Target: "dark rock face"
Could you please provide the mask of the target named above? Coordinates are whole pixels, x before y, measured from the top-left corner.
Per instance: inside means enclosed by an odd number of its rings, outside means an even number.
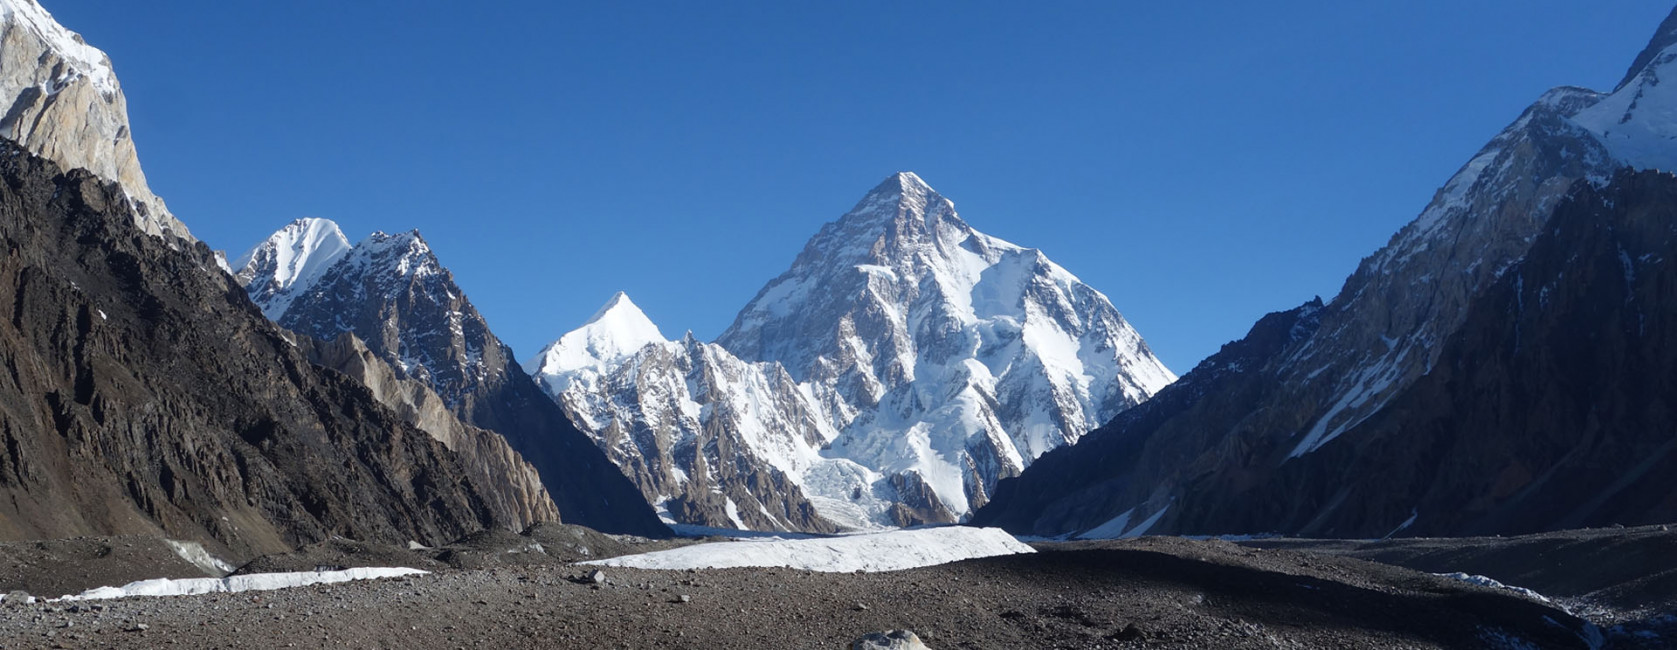
[[[1171,530],[1213,533],[1281,533],[1320,537],[1511,534],[1592,526],[1648,524],[1676,520],[1677,420],[1668,399],[1677,389],[1677,257],[1677,177],[1657,172],[1625,173],[1601,189],[1582,181],[1557,208],[1526,256],[1473,300],[1459,329],[1442,344],[1437,365],[1375,415],[1309,455],[1289,457],[1289,444],[1241,429],[1263,400],[1263,382],[1225,380],[1210,388],[1217,396],[1179,406],[1172,391],[1190,390],[1211,374],[1199,370],[1075,449],[1038,462],[1065,480],[1003,483],[1008,507],[983,511],[979,521],[1040,534],[1089,528],[1120,503],[1133,504],[1141,485],[1177,485],[1162,498],[1171,512]],[[1171,466],[1170,455],[1184,448],[1213,450],[1184,465]],[[1241,345],[1260,347],[1262,323]],[[1207,362],[1226,364],[1227,349]]]
[[[473,479],[446,447],[375,401],[364,385],[310,364],[215,265],[213,254],[201,244],[179,251],[137,229],[119,188],[80,170],[67,173],[5,141],[0,144],[0,396],[0,536],[11,539],[143,533],[210,542],[217,551],[238,558],[279,551],[336,535],[377,541],[439,543],[488,527],[518,528],[528,524],[503,496]]]
[[[565,521],[611,532],[657,536],[669,534],[637,490],[516,364],[511,350],[499,340],[416,231],[394,235],[375,233],[331,266],[313,286],[299,293],[277,321],[281,326],[326,341],[345,333],[353,333],[403,378],[419,380],[440,396],[462,422],[500,434],[537,469]]]
[[[560,522],[560,513],[543,486],[538,472],[510,447],[506,440],[496,433],[463,423],[444,405],[442,399],[419,381],[398,379],[393,369],[350,333],[328,342],[298,336],[297,344],[311,363],[344,373],[369,388],[373,396],[405,420],[429,434],[453,452],[466,470],[479,484],[492,487],[495,493],[506,498],[521,520],[539,522]]]
[[[1343,519],[1352,494],[1338,491],[1311,502],[1301,493],[1295,467],[1314,466],[1316,453],[1348,462],[1338,451],[1382,417],[1421,382],[1447,364],[1444,345],[1461,331],[1484,293],[1527,256],[1557,208],[1580,181],[1603,185],[1624,167],[1661,167],[1668,145],[1658,134],[1670,125],[1665,105],[1646,95],[1673,58],[1662,54],[1638,65],[1635,83],[1609,95],[1565,86],[1546,93],[1467,163],[1436,195],[1421,215],[1360,264],[1337,296],[1313,315],[1311,330],[1241,367],[1251,378],[1231,386],[1189,373],[1182,384],[1207,387],[1114,419],[1096,437],[1113,438],[1087,448],[1106,450],[1083,459],[1063,459],[1056,470],[1027,471],[1014,486],[997,491],[1024,498],[1016,504],[998,496],[991,511],[975,521],[1008,521],[1038,534],[1081,533],[1097,527],[1170,534],[1266,532],[1329,534],[1347,527],[1386,534],[1408,521],[1414,510],[1372,513],[1354,525]],[[1226,520],[1218,501],[1247,504],[1247,494],[1265,489],[1313,504],[1314,514],[1279,506],[1245,512]],[[1649,48],[1666,51],[1671,31],[1663,27]],[[1407,452],[1366,446],[1369,462],[1380,463],[1383,454]],[[1255,530],[1228,529],[1236,523],[1258,526]],[[1118,447],[1137,459],[1112,457]]]
[[[1405,535],[1515,534],[1570,528],[1677,521],[1677,417],[1670,398],[1677,393],[1677,217],[1677,177],[1657,172],[1626,173],[1601,190],[1583,182],[1559,208],[1526,257],[1475,300],[1464,325],[1446,344],[1438,366],[1380,414],[1316,454],[1284,464],[1243,509],[1232,502],[1202,507],[1204,527],[1217,522],[1249,529],[1266,519],[1308,535],[1346,537],[1382,536],[1413,516]]]

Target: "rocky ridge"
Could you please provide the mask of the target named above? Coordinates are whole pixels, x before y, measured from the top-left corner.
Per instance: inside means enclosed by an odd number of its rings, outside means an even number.
[[[1298,489],[1306,467],[1328,468],[1348,460],[1345,454],[1404,453],[1357,438],[1448,362],[1445,343],[1464,328],[1486,288],[1495,285],[1529,254],[1560,205],[1579,183],[1605,186],[1622,166],[1655,166],[1669,150],[1667,107],[1677,101],[1656,82],[1677,57],[1661,54],[1643,57],[1618,91],[1606,94],[1566,86],[1546,93],[1457,173],[1419,217],[1361,265],[1334,300],[1309,312],[1287,339],[1273,344],[1250,340],[1230,345],[1264,350],[1231,366],[1222,354],[1211,357],[1179,384],[1199,387],[1126,414],[1088,438],[1092,444],[1056,458],[1001,492],[1008,497],[976,519],[1036,534],[1186,533],[1386,534],[1398,529],[1443,534],[1462,532],[1467,523],[1432,520],[1419,501],[1399,507],[1377,497],[1368,506],[1352,505],[1351,493],[1321,485],[1328,495],[1283,506],[1278,493]],[[1367,481],[1400,480],[1389,463],[1365,469]],[[1276,508],[1298,508],[1293,517],[1276,516]],[[1257,492],[1270,494],[1273,499],[1236,497]],[[1511,429],[1497,428],[1490,436],[1515,435]],[[1324,469],[1328,476],[1346,476],[1337,469]]]
[[[27,150],[57,162],[65,168],[84,168],[103,178],[121,183],[139,228],[148,234],[195,242],[187,228],[169,212],[163,201],[151,192],[139,163],[126,109],[126,99],[107,55],[57,23],[36,0],[0,0],[0,100],[7,104],[0,121],[0,136],[22,144]]]
[[[530,524],[528,503],[476,478],[448,448],[377,402],[364,385],[311,364],[281,330],[263,318],[228,275],[214,271],[216,256],[201,244],[178,248],[138,228],[125,189],[82,170],[68,172],[8,141],[0,141],[0,293],[0,449],[0,535],[10,539],[59,538],[81,535],[146,534],[203,542],[213,553],[235,560],[337,536],[391,542],[441,543],[487,527],[521,528]]]
[[[280,326],[324,342],[352,333],[400,379],[423,384],[461,423],[499,434],[537,470],[565,521],[608,531],[656,536],[668,533],[635,489],[515,363],[511,349],[499,340],[419,233],[375,233],[346,250],[341,244],[346,240],[334,222],[311,218],[288,225],[244,255],[236,276],[260,307]]]
[[[1118,412],[1144,400],[1174,379],[1105,297],[1041,254],[979,233],[955,215],[953,205],[910,172],[890,177],[840,219],[823,227],[787,272],[769,283],[714,344],[666,341],[643,315],[615,319],[610,306],[588,324],[554,342],[525,365],[655,501],[679,505],[668,514],[678,521],[723,527],[753,523],[726,513],[765,504],[775,529],[808,527],[777,514],[806,501],[823,520],[847,528],[957,521],[986,500],[996,481],[1016,474],[1041,453],[1069,443]],[[770,472],[714,477],[714,464],[698,465],[694,450],[719,450]],[[708,497],[714,505],[690,512],[683,504]],[[688,485],[697,467],[707,478]]]

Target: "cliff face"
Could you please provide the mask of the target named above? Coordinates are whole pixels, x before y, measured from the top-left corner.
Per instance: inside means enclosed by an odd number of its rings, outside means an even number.
[[[0,102],[5,102],[5,112],[0,118],[0,136],[18,142],[30,151],[59,163],[64,169],[81,168],[121,185],[132,205],[136,225],[148,234],[182,239],[189,244],[195,241],[185,226],[171,215],[162,200],[152,193],[141,170],[129,123],[125,98],[107,55],[84,42],[80,36],[59,25],[35,0],[0,0]]]
[[[519,528],[529,523],[534,508],[478,479],[449,448],[378,402],[367,387],[342,374],[317,367],[253,306],[232,278],[214,271],[214,255],[200,244],[175,248],[138,227],[123,188],[80,170],[69,172],[11,142],[0,142],[0,439],[0,535],[10,539],[159,532],[174,538],[203,540],[236,559],[340,535],[359,539],[436,544],[488,527]]]
[[[504,506],[525,521],[560,522],[561,515],[542,483],[539,473],[497,433],[463,423],[449,410],[443,400],[421,382],[399,378],[396,372],[352,334],[344,334],[329,343],[299,336],[296,341],[311,363],[344,373],[367,387],[376,400],[393,410],[399,417],[429,434],[453,452],[469,476],[478,484],[493,487],[492,497],[504,500]]]
[[[352,334],[400,380],[415,382],[433,393],[453,416],[466,425],[499,434],[540,473],[543,484],[565,521],[609,532],[659,536],[669,533],[629,480],[566,417],[564,413],[515,362],[511,349],[501,342],[419,233],[374,233],[351,247],[331,221],[312,219],[291,223],[241,257],[237,278],[268,317],[287,329],[324,341]]]

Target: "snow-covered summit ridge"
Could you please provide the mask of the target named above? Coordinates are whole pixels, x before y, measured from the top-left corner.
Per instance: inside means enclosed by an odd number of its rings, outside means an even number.
[[[0,136],[17,142],[37,155],[53,160],[67,169],[81,168],[122,185],[133,209],[136,223],[143,231],[176,245],[175,238],[188,243],[196,241],[185,226],[171,215],[163,201],[150,191],[138,159],[123,94],[108,56],[60,24],[36,0],[0,0],[0,102],[7,106],[0,124]]]
[[[119,85],[108,55],[99,49],[87,44],[80,35],[61,26],[44,7],[34,0],[0,0],[0,23],[19,26],[32,32],[65,60],[73,68],[65,73],[86,76],[100,92],[107,94],[117,93]],[[61,78],[60,87],[68,80]]]
[[[330,220],[318,218],[303,218],[292,222],[244,254],[233,263],[237,277],[268,318],[278,321],[301,291],[307,291],[335,263],[349,253],[352,247],[336,223]]]
[[[846,214],[820,228],[788,270],[765,286],[717,341],[745,361],[778,362],[823,403],[845,434],[830,451],[883,473],[926,484],[959,517],[986,500],[996,481],[1015,474],[1041,453],[1073,441],[1122,410],[1143,401],[1175,379],[1106,297],[1036,251],[976,231],[956,213],[954,203],[936,192],[917,175],[904,172],[885,179]]]
[[[586,370],[602,371],[626,359],[648,345],[667,341],[662,332],[624,292],[619,291],[583,325],[551,343],[524,364],[525,372],[546,380],[557,391],[563,391],[575,373]]]

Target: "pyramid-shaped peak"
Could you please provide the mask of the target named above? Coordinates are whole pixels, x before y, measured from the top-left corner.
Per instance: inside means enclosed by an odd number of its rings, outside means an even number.
[[[647,345],[666,341],[660,330],[624,292],[618,291],[582,326],[564,335],[544,348],[540,353],[525,364],[526,372],[543,376],[560,385],[568,384],[568,376],[580,370],[603,368],[634,354]]]
[[[894,174],[883,181],[869,192],[869,196],[898,196],[914,198],[923,198],[929,195],[937,195],[936,191],[927,184],[922,178],[912,171],[903,171]]]
[[[626,322],[642,322],[651,326],[651,321],[638,306],[629,297],[626,292],[618,291],[584,324],[589,326],[603,321]]]

